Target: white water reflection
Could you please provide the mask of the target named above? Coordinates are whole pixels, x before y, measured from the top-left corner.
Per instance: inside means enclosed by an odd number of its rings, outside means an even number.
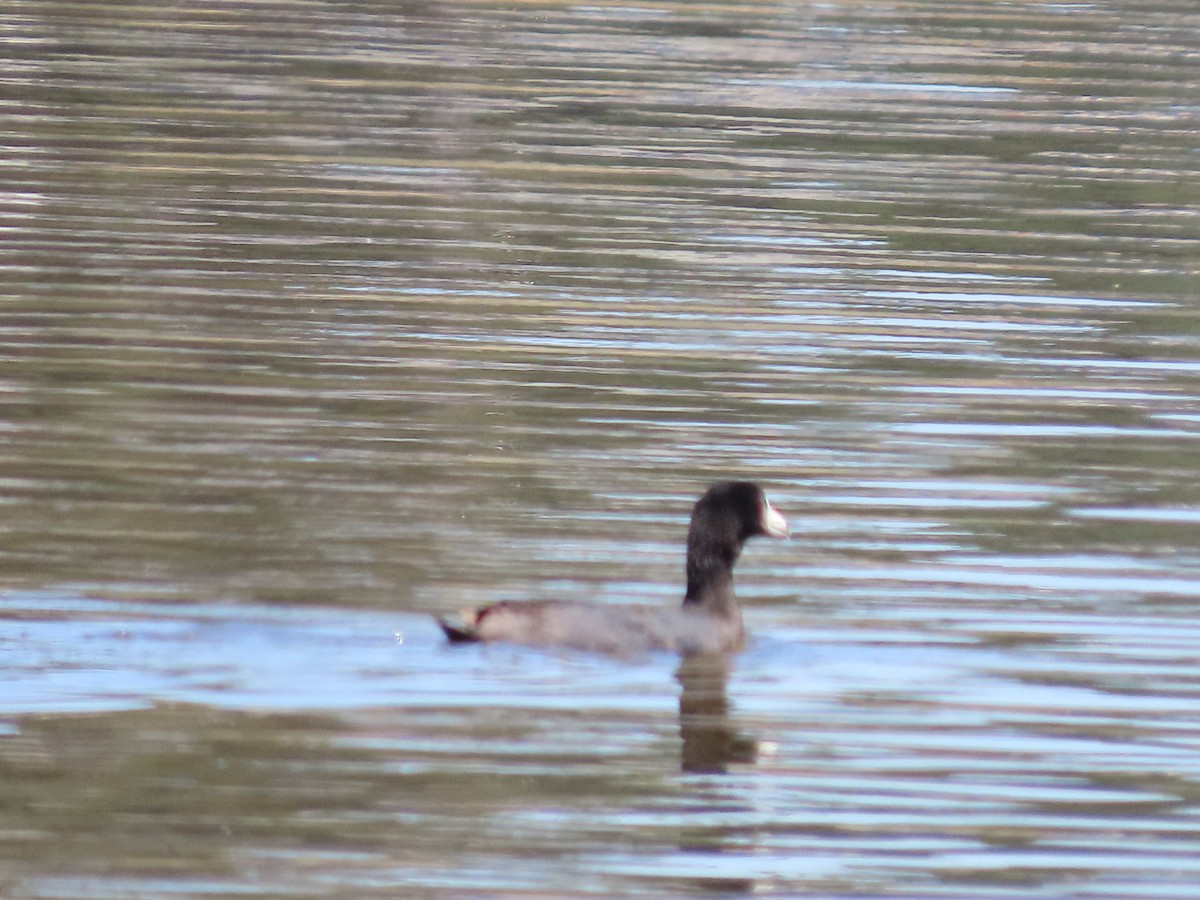
[[[803,631],[782,628],[778,610],[750,612],[757,637],[729,674],[709,669],[672,677],[676,662],[665,655],[632,661],[504,647],[447,648],[431,620],[405,614],[96,601],[83,596],[6,596],[3,608],[4,707],[14,712],[108,711],[179,703],[277,716],[284,710],[333,713],[341,723],[302,738],[311,747],[321,733],[333,736],[340,753],[368,754],[353,776],[428,780],[447,770],[505,785],[613,777],[643,780],[645,793],[635,801],[584,792],[582,804],[515,791],[503,810],[507,841],[544,842],[551,827],[575,866],[613,878],[739,879],[749,885],[861,873],[864,865],[897,873],[1019,867],[1053,876],[1064,859],[1094,871],[1092,826],[1097,817],[1131,837],[1121,852],[1131,877],[1145,877],[1175,840],[1191,840],[1195,831],[1173,815],[1188,779],[1200,776],[1193,665],[1176,648],[1200,638],[1171,615],[1113,618],[958,610],[940,622],[898,615],[878,630],[829,622]],[[379,885],[418,884],[447,891],[489,879],[521,891],[561,876],[562,869],[541,864],[503,875],[486,856],[449,881],[439,867],[379,871],[387,856],[310,857],[316,876],[342,886],[347,864]],[[58,890],[155,892],[155,881],[39,879],[39,894]],[[397,838],[418,826],[446,838],[450,812],[426,810],[416,816],[383,816]],[[1000,834],[1026,835],[1001,856],[980,847]],[[332,767],[321,776],[332,790],[346,777]],[[29,720],[15,734],[33,740],[37,722]],[[682,782],[664,780],[668,767],[685,772]],[[282,876],[263,883],[279,891],[290,883]],[[200,883],[186,878],[175,888],[194,892]],[[895,612],[911,608],[895,593]],[[696,851],[709,863],[696,871]]]

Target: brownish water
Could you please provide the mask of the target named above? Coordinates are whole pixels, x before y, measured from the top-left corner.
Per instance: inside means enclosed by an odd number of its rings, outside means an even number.
[[[1193,3],[673,3],[105,2],[10,0],[0,12],[0,213],[0,895],[17,898],[310,897],[526,898],[732,896],[1193,898],[1200,879],[1200,345],[1199,10]],[[731,665],[444,646],[428,614],[506,597],[678,602],[687,508],[711,479],[754,477],[793,524],[792,542],[749,545],[738,580],[754,644]]]

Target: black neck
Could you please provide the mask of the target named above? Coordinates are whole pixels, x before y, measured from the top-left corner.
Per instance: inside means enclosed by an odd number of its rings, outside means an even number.
[[[686,569],[687,583],[684,605],[698,605],[711,612],[732,614],[738,610],[733,588],[733,567],[741,548],[734,546],[694,546],[689,546]]]

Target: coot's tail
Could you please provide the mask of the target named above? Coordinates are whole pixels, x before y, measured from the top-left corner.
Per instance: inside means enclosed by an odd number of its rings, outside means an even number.
[[[435,619],[444,632],[450,643],[462,643],[479,642],[481,638],[474,625],[463,622],[455,622],[439,616]]]

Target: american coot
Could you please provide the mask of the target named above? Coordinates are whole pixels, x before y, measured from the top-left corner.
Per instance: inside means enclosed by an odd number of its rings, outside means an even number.
[[[686,591],[681,608],[669,609],[644,606],[610,606],[569,601],[505,601],[464,613],[462,623],[437,619],[451,642],[505,641],[536,645],[561,646],[620,655],[665,650],[686,654],[736,651],[742,647],[745,635],[740,608],[734,595],[732,570],[746,540],[757,535],[783,538],[789,534],[785,518],[772,508],[762,490],[754,483],[741,481],[716,483],[694,504],[687,538]]]

